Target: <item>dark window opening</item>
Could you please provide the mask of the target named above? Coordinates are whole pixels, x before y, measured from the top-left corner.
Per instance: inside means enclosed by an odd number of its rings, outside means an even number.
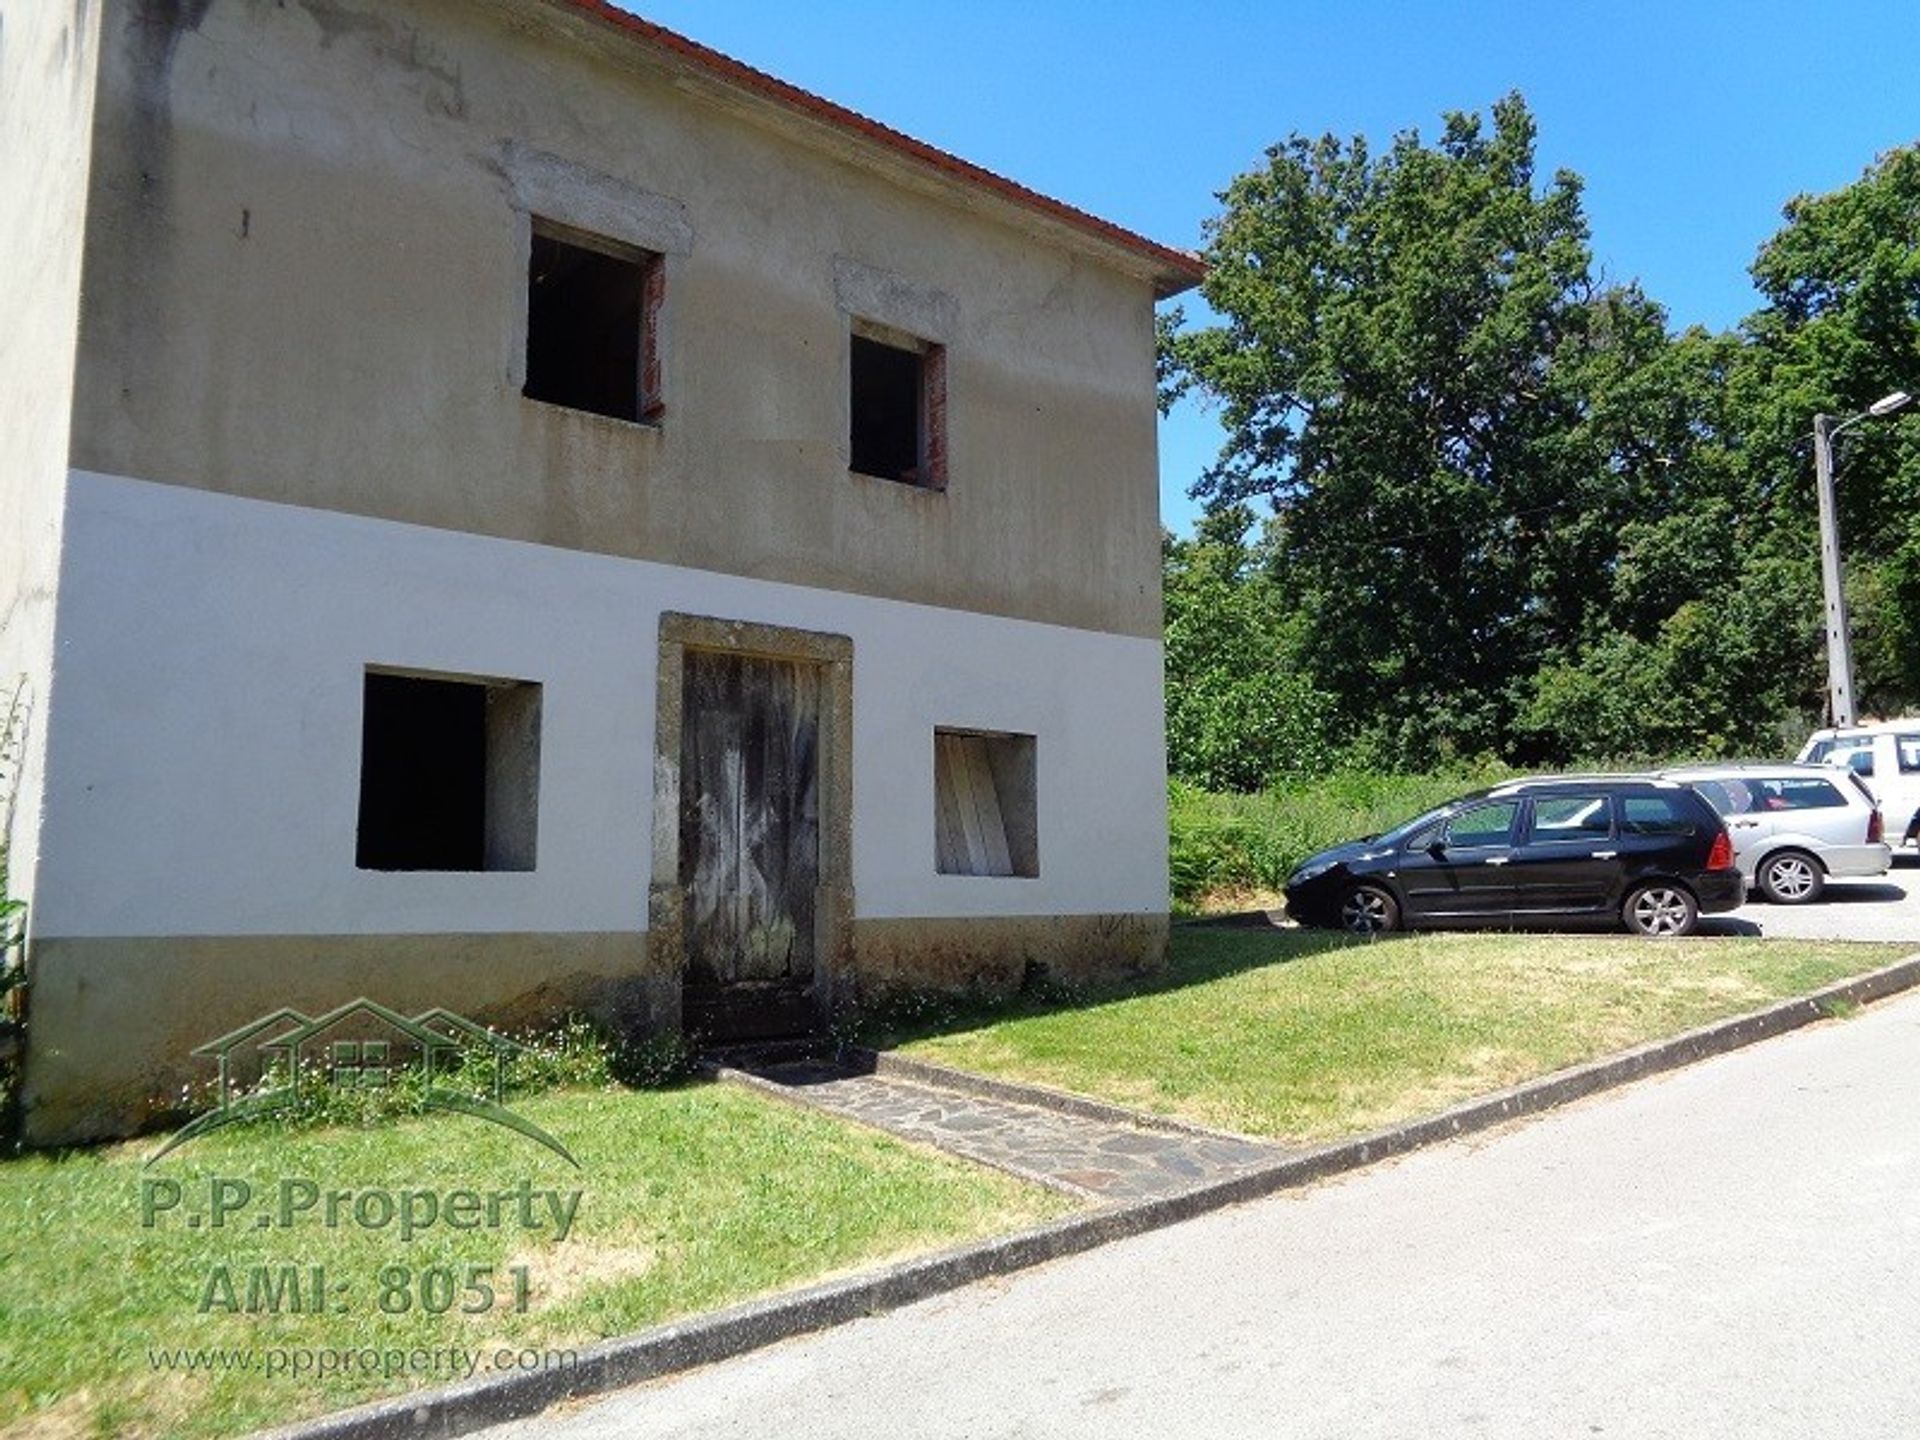
[[[537,818],[540,685],[522,682],[439,679],[371,672],[365,676],[362,748],[356,863],[360,869],[400,871],[533,870]]]
[[[936,346],[924,352],[857,334],[851,336],[851,469],[860,474],[933,488],[944,488],[944,438],[941,432],[944,407],[942,351]]]
[[[528,282],[528,316],[525,393],[529,398],[623,420],[654,420],[664,410],[659,398],[655,335],[662,273],[658,256],[535,222]]]

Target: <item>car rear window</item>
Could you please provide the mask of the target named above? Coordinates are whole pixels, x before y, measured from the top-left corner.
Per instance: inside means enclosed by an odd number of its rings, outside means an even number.
[[[1645,836],[1672,836],[1697,834],[1698,823],[1692,808],[1680,794],[1622,795],[1619,799],[1622,834]]]
[[[1577,843],[1608,838],[1612,833],[1612,820],[1608,797],[1603,794],[1586,793],[1539,797],[1534,800],[1531,839],[1534,843]]]
[[[1920,772],[1920,734],[1896,734],[1895,739],[1895,746],[1898,759],[1898,767],[1902,773]]]
[[[1844,807],[1848,803],[1845,796],[1832,781],[1816,778],[1790,778],[1786,779],[1760,779],[1749,783],[1755,794],[1755,809],[1777,811]]]
[[[1725,779],[1721,780],[1695,780],[1691,782],[1696,790],[1705,797],[1720,816],[1746,814],[1755,807],[1755,796],[1753,791],[1744,781]]]

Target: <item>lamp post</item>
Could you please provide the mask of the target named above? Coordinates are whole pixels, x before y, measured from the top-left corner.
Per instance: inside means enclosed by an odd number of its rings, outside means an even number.
[[[1830,724],[1835,727],[1851,726],[1855,720],[1850,634],[1834,492],[1833,441],[1842,431],[1866,419],[1885,417],[1908,403],[1912,397],[1905,391],[1895,391],[1874,402],[1868,409],[1838,423],[1825,414],[1815,414],[1813,429],[1817,496],[1820,528],[1826,639],[1828,661]]]

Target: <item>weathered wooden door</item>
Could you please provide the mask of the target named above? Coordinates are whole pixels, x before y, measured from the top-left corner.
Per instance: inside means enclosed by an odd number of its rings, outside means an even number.
[[[717,1039],[748,1039],[803,1032],[813,1027],[814,915],[819,872],[818,755],[821,673],[814,665],[724,653],[688,651],[685,660],[681,769],[680,878],[686,897],[686,1023],[689,1030]]]

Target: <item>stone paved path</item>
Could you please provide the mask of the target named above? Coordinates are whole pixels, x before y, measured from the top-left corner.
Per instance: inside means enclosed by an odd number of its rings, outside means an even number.
[[[1090,1119],[1039,1106],[988,1098],[919,1081],[859,1072],[832,1061],[811,1059],[755,1063],[740,1072],[791,1099],[1074,1194],[1116,1204],[1165,1196],[1257,1169],[1284,1156],[1283,1150],[1226,1136],[1174,1132]]]

